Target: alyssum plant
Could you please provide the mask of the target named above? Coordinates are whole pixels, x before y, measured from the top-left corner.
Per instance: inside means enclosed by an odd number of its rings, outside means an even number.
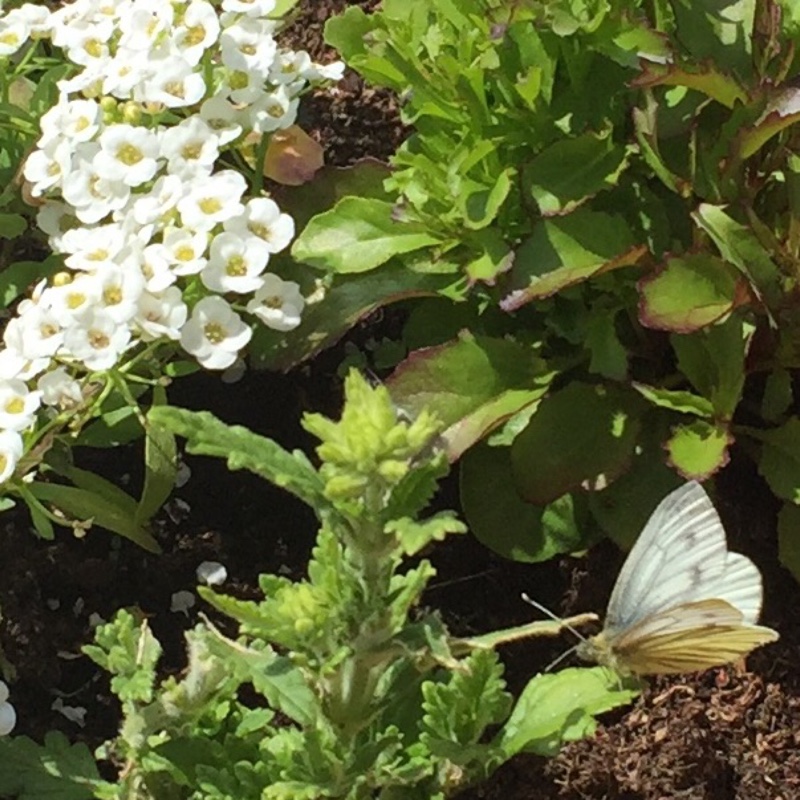
[[[399,418],[385,387],[373,388],[355,371],[346,380],[346,405],[340,422],[309,413],[304,428],[319,438],[319,470],[300,452],[291,453],[243,428],[225,426],[208,413],[161,407],[150,410],[154,421],[187,439],[190,452],[227,457],[231,469],[248,469],[281,486],[312,506],[321,524],[306,579],[296,581],[270,574],[260,576],[263,601],[243,601],[203,588],[198,590],[209,604],[238,623],[238,635],[232,639],[207,620],[187,633],[188,665],[183,677],[156,681],[160,647],[146,623],[123,611],[97,632],[95,645],[84,648],[87,655],[113,674],[112,688],[121,701],[124,718],[119,736],[97,752],[118,769],[118,780],[103,782],[88,751],[52,735],[43,748],[22,737],[0,739],[0,795],[9,796],[188,799],[415,798],[445,798],[491,773],[498,765],[522,749],[551,754],[566,740],[584,736],[594,728],[593,716],[632,697],[606,669],[572,669],[533,678],[513,708],[494,647],[515,637],[556,634],[560,623],[542,622],[468,639],[452,637],[437,614],[417,607],[434,570],[427,560],[414,558],[430,544],[465,529],[450,511],[419,519],[447,465],[435,446],[439,423],[425,411],[412,422]]]

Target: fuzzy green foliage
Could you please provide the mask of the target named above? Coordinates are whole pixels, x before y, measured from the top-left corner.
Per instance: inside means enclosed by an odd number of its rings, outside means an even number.
[[[339,422],[308,414],[304,425],[320,437],[318,473],[305,458],[243,429],[231,429],[205,414],[164,407],[151,413],[157,423],[187,438],[194,449],[211,450],[292,490],[319,482],[314,508],[322,523],[305,579],[293,581],[276,575],[261,575],[262,600],[241,600],[201,587],[201,596],[239,625],[234,639],[204,621],[186,634],[189,663],[181,675],[159,681],[156,668],[161,649],[145,621],[124,610],[100,629],[85,653],[112,675],[112,689],[122,703],[123,723],[119,735],[97,753],[119,769],[117,781],[103,782],[82,750],[65,749],[61,740],[39,747],[24,739],[0,740],[0,755],[53,762],[50,774],[62,775],[62,790],[47,797],[155,800],[249,800],[445,798],[491,774],[496,767],[519,751],[556,752],[559,742],[593,730],[592,714],[628,701],[634,695],[603,669],[572,670],[563,683],[558,675],[536,676],[526,690],[525,712],[513,711],[496,648],[503,641],[558,631],[559,623],[541,622],[468,640],[453,638],[434,611],[422,610],[418,603],[434,569],[426,559],[408,565],[407,558],[450,534],[464,532],[464,526],[449,512],[420,517],[447,465],[436,439],[440,424],[426,413],[411,421],[398,414],[384,387],[373,388],[355,371],[346,379],[346,407]],[[13,783],[0,767],[0,786],[27,798],[45,777],[38,765]]]

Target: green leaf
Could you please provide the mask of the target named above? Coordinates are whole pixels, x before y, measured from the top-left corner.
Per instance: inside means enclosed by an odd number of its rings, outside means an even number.
[[[85,645],[82,649],[85,654],[102,668],[112,674],[111,688],[123,703],[148,703],[152,701],[156,679],[156,667],[163,650],[145,620],[138,620],[128,611],[123,609],[117,612],[113,620],[98,627],[95,632],[95,644]]]
[[[734,77],[721,71],[716,65],[709,63],[680,66],[673,64],[657,64],[653,62],[644,62],[641,74],[629,83],[631,87],[648,88],[656,86],[684,86],[697,91],[715,100],[727,108],[732,109],[738,103],[747,103],[747,92]],[[745,33],[743,37],[750,39],[750,33]],[[695,21],[701,16],[695,15]]]
[[[278,332],[262,326],[257,327],[249,348],[250,360],[258,367],[280,370],[287,370],[317,354],[320,350],[333,345],[352,327],[377,309],[413,297],[435,296],[452,283],[452,276],[435,274],[423,275],[403,269],[394,261],[373,271],[359,275],[339,276],[327,291],[322,302],[307,305],[300,326],[290,332]]]
[[[177,448],[174,435],[165,428],[152,421],[148,413],[148,424],[146,429],[145,450],[145,478],[141,497],[136,512],[137,522],[146,523],[157,512],[168,498],[174,489],[177,472]],[[162,405],[166,400],[163,388],[158,387],[154,393],[153,407]]]
[[[648,386],[634,382],[633,387],[645,398],[656,406],[680,413],[689,414],[710,419],[714,417],[714,409],[712,404],[708,399],[683,390],[669,390],[661,388]]]
[[[27,489],[39,501],[52,504],[66,514],[68,518],[82,522],[88,521],[131,540],[144,549],[153,552],[160,552],[159,545],[146,528],[136,522],[127,505],[119,502],[105,493],[52,483],[33,482]],[[71,524],[67,519],[64,524]]]
[[[763,443],[762,451],[758,462],[758,471],[766,480],[773,492],[779,497],[800,506],[800,419],[792,417],[781,426],[767,431],[759,432],[751,431],[752,435],[757,436]]]
[[[663,452],[658,452],[651,448],[636,456],[627,472],[603,490],[589,493],[589,506],[592,514],[603,530],[616,544],[624,549],[630,549],[656,506],[670,492],[678,487],[682,482],[678,475],[664,463]]]
[[[508,714],[511,704],[511,697],[505,690],[502,665],[496,652],[492,650],[476,650],[460,663],[458,671],[452,670],[445,681],[425,681],[422,685],[424,716],[422,726],[421,739],[434,755],[460,765],[467,765],[472,761],[486,762],[491,756],[486,745],[476,747],[488,726],[501,722]],[[499,762],[499,752],[494,759]]]
[[[665,446],[669,456],[669,462],[684,478],[697,480],[703,482],[727,464],[729,460],[729,447],[735,442],[733,437],[725,424],[713,424],[704,420],[698,420],[692,423],[675,426],[670,437]]]
[[[440,243],[441,239],[421,223],[394,221],[394,207],[391,203],[369,198],[345,197],[332,209],[313,218],[292,245],[292,255],[300,262],[341,274],[367,272],[397,256]]]
[[[516,487],[524,499],[542,506],[584,485],[608,484],[625,471],[633,455],[639,432],[644,403],[635,393],[612,387],[594,386],[575,382],[544,399],[526,427],[513,442],[511,454]]]
[[[477,441],[522,408],[540,399],[547,391],[554,375],[530,347],[509,340],[473,336],[465,332],[457,340],[413,354],[400,365],[387,383],[395,404],[414,416],[427,407],[447,426],[442,435],[451,461],[455,460]]]
[[[628,369],[628,352],[620,340],[616,328],[616,312],[603,311],[605,312],[591,314],[586,323],[585,340],[585,345],[591,356],[589,371],[594,374],[613,380],[623,380],[627,377]]]
[[[778,517],[778,551],[781,564],[789,570],[797,581],[800,582],[800,507],[792,503],[788,503],[783,505]]]
[[[92,787],[95,782],[100,783],[100,777],[90,750],[84,743],[71,744],[63,733],[53,731],[46,734],[42,746],[23,736],[0,738],[0,795],[19,800],[90,800],[94,795]]]
[[[517,250],[506,297],[501,301],[501,307],[507,311],[515,310],[536,299],[547,297],[567,287],[614,269],[634,264],[645,250],[643,246],[634,246],[630,230],[621,217],[580,208],[566,216],[540,220],[536,225],[531,235]]]
[[[569,213],[582,203],[600,192],[616,185],[628,162],[628,150],[614,143],[610,127],[601,133],[586,133],[577,137],[562,139],[547,147],[525,167],[523,182],[534,198],[543,216]]]
[[[285,16],[298,4],[299,0],[275,0],[274,8],[267,16],[271,19],[279,19]]]
[[[590,669],[572,668],[553,674],[540,674],[533,678],[524,689],[508,720],[494,742],[501,747],[508,758],[523,751],[549,756],[556,755],[563,743],[588,737],[595,732],[597,725],[595,716],[631,702],[638,694],[638,690],[625,685],[618,675],[609,669],[598,667]]]
[[[225,458],[231,470],[246,469],[266,479],[296,496],[318,511],[327,505],[323,495],[324,486],[323,482],[301,451],[290,453],[268,438],[260,436],[241,426],[228,426],[208,412],[194,412],[166,406],[152,408],[149,417],[153,422],[187,439],[187,450],[191,453]]]
[[[511,179],[514,172],[510,167],[499,174],[494,185],[488,188],[482,187],[471,192],[458,200],[464,215],[464,223],[468,229],[477,230],[484,228],[495,220],[512,187]]]
[[[586,513],[573,496],[566,494],[543,506],[524,502],[515,487],[509,447],[495,447],[479,444],[466,453],[460,464],[460,491],[461,503],[470,531],[479,541],[504,557],[523,562],[539,562],[548,560],[558,554],[575,552],[586,547]]]
[[[781,418],[791,407],[794,399],[791,374],[785,369],[778,368],[767,375],[761,406],[761,414],[764,419],[770,422],[778,422]]]
[[[782,301],[781,273],[772,256],[756,235],[753,229],[732,218],[727,212],[724,207],[703,203],[693,212],[692,216],[697,225],[711,237],[725,260],[734,265],[747,279],[758,295],[763,297],[768,307],[777,308]]]
[[[23,295],[27,289],[43,279],[50,277],[64,267],[62,257],[55,255],[51,255],[41,261],[22,261],[13,263],[3,269],[0,273],[0,303],[5,308],[9,307],[15,300]]]
[[[319,703],[307,684],[303,671],[294,665],[289,658],[277,654],[270,648],[259,650],[249,648],[220,636],[206,638],[206,644],[241,681],[251,683],[254,689],[267,699],[271,707],[279,711],[293,721],[301,725],[313,725],[319,713]],[[205,597],[215,594],[200,586],[199,593]]]
[[[672,335],[670,341],[677,357],[679,369],[702,395],[710,400],[716,416],[728,421],[733,415],[741,398],[745,380],[745,359],[754,330],[753,326],[734,314],[724,322],[688,335]]]
[[[708,254],[690,254],[683,257],[675,257],[668,259],[661,269],[642,279],[639,284],[641,299],[639,316],[643,325],[650,328],[686,333],[711,325],[728,315],[739,302],[739,274],[726,262]]]
[[[0,214],[0,239],[13,239],[21,235],[28,227],[28,222],[26,218],[18,214]]]

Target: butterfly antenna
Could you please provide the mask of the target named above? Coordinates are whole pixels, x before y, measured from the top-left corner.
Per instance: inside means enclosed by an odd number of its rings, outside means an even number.
[[[566,658],[574,653],[577,649],[579,645],[575,645],[567,650],[561,654],[554,660],[545,668],[544,672],[549,672]]]
[[[584,636],[573,627],[555,614],[547,608],[530,597],[527,593],[523,592],[521,596],[524,601],[543,613],[551,619],[561,625],[568,630],[582,642],[586,641],[586,637]],[[575,648],[573,648],[563,655],[565,656],[573,651]],[[550,666],[553,667],[560,659],[560,658]]]

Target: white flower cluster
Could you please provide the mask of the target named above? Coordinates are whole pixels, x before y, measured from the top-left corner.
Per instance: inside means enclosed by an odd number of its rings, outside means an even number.
[[[31,38],[49,38],[77,68],[73,76],[58,83],[60,99],[41,119],[41,138],[23,168],[29,194],[41,205],[37,219],[54,252],[65,255],[66,270],[37,287],[5,329],[0,357],[0,484],[11,476],[24,449],[20,433],[34,425],[40,405],[65,409],[82,400],[80,377],[112,368],[138,343],[172,339],[208,369],[227,369],[253,334],[236,309],[249,313],[274,330],[289,331],[299,324],[305,301],[297,284],[268,271],[271,256],[287,247],[294,235],[294,221],[268,197],[246,197],[247,183],[236,170],[215,168],[222,150],[239,145],[249,133],[265,134],[294,124],[300,91],[311,81],[341,77],[342,64],[314,65],[307,53],[279,50],[274,37],[273,0],[239,0],[171,2],[160,0],[76,0],[51,12],[46,6],[29,4],[0,15],[0,60],[15,53]]]

